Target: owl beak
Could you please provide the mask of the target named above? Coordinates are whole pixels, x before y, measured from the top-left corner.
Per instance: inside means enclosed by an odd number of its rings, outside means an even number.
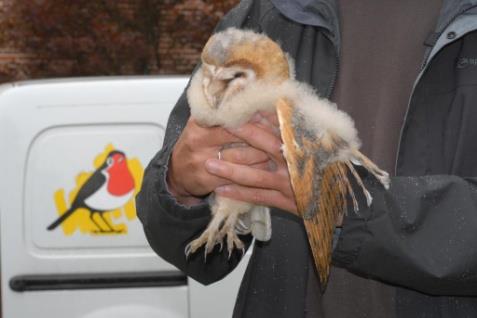
[[[225,92],[225,88],[226,88],[223,82],[224,81],[214,79],[207,83],[204,83],[204,90],[205,96],[209,104],[213,109],[217,109],[222,101]]]

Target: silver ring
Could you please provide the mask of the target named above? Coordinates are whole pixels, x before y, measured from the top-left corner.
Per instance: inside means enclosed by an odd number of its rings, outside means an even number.
[[[218,154],[217,153],[218,160],[222,160],[222,156],[223,158],[222,154],[222,150],[224,149],[219,149]]]

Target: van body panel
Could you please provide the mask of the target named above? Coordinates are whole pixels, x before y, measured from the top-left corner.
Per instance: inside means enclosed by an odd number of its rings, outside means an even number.
[[[0,86],[0,226],[2,309],[4,318],[53,317],[103,318],[116,317],[150,318],[155,317],[181,317],[203,318],[231,316],[240,281],[251,253],[246,254],[245,259],[231,275],[216,284],[206,287],[188,278],[172,265],[159,258],[149,247],[136,214],[133,197],[139,190],[144,168],[162,145],[169,114],[187,83],[187,77],[106,77],[97,78],[32,81]],[[113,162],[122,160],[111,155],[119,151],[124,155],[125,165],[117,176],[113,172]],[[89,188],[102,195],[94,198],[84,195]],[[110,206],[112,211],[101,211]],[[54,227],[56,219],[62,221]]]

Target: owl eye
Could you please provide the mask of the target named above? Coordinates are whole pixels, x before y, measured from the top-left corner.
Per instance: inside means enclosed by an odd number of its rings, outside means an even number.
[[[239,78],[243,78],[247,75],[243,72],[239,72],[235,73],[233,78],[235,79]]]

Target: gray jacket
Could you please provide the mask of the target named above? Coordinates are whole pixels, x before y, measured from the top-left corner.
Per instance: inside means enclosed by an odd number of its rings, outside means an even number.
[[[347,270],[334,269],[330,281],[341,285],[338,293],[323,297],[322,317],[477,317],[477,204],[477,62],[477,4],[477,0],[445,0],[436,30],[429,36],[422,70],[415,83],[402,131],[396,167],[390,192],[385,192],[370,179],[366,181],[373,194],[373,206],[357,215],[347,216],[333,256],[334,265]],[[252,29],[266,33],[278,42],[296,60],[297,78],[313,85],[322,96],[329,97],[333,89],[338,69],[340,44],[337,9],[333,0],[264,0],[260,1],[244,0],[221,21],[218,30],[232,26]],[[163,147],[153,159],[146,170],[143,186],[137,198],[138,213],[151,246],[162,257],[175,265],[191,277],[205,284],[219,280],[232,271],[240,260],[240,254],[234,254],[230,260],[217,250],[204,262],[201,252],[186,261],[183,253],[185,245],[202,232],[211,217],[206,204],[187,208],[178,204],[168,192],[165,181],[171,151],[190,114],[185,95],[182,95],[171,114]],[[286,212],[274,209],[272,218],[273,238],[269,243],[256,243],[241,288],[234,313],[234,317],[305,317],[305,297],[312,265],[309,250],[301,247],[307,246],[306,236],[300,219]],[[252,238],[243,237],[249,246]]]

